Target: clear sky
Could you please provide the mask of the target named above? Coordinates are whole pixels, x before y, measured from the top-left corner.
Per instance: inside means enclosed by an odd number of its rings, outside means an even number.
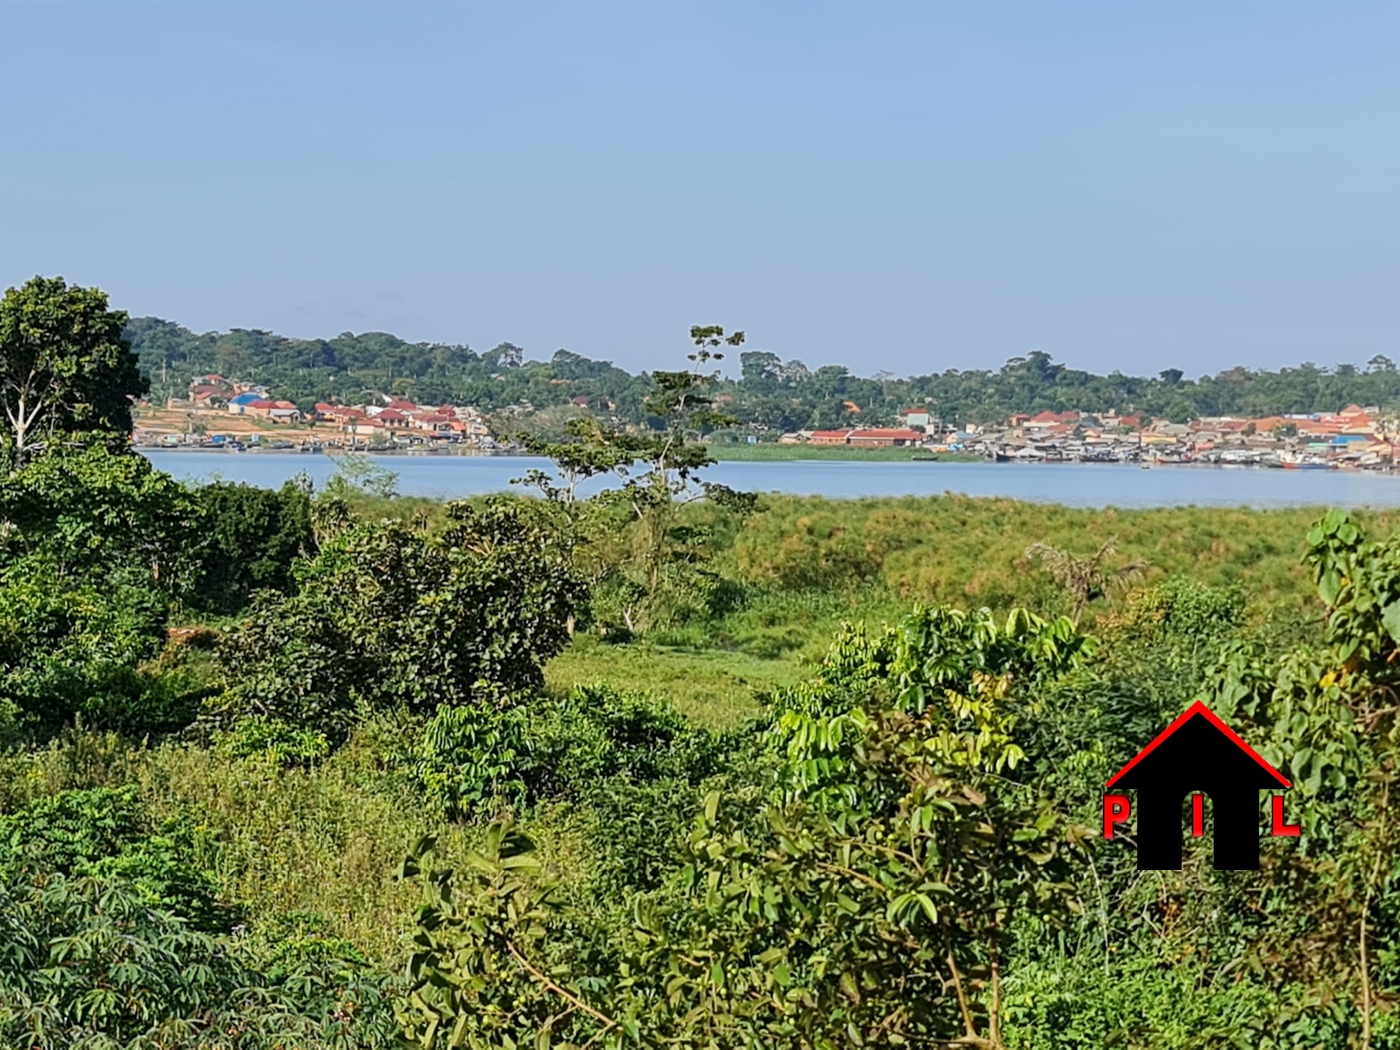
[[[1400,4],[1025,4],[581,3],[563,4],[6,4],[0,12],[4,114],[0,156],[0,281],[9,286],[39,272],[107,288],[117,306],[203,329],[253,326],[305,337],[375,329],[486,348],[509,339],[539,358],[563,347],[635,368],[679,364],[692,322],[746,328],[753,347],[868,374],[987,367],[1035,348],[1082,368],[1147,373],[1175,365],[1194,375],[1226,368],[1400,357]]]

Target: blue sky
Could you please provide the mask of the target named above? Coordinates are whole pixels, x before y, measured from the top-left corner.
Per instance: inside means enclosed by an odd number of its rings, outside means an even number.
[[[81,4],[7,5],[0,17],[5,132],[0,142],[0,282],[11,285],[39,272],[106,288],[120,307],[205,329],[254,326],[306,337],[375,329],[486,348],[507,339],[542,357],[560,346],[636,368],[679,364],[693,322],[746,328],[753,346],[807,362],[904,373],[989,366],[1035,348],[1082,368],[1148,373],[1174,365],[1193,375],[1227,368],[1400,357],[1400,134],[1400,7],[1392,4],[574,4]]]

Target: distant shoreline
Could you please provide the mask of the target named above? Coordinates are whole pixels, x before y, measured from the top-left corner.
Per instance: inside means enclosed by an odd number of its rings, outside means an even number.
[[[1174,462],[1168,461],[1140,463],[1135,462],[1080,460],[1033,460],[995,461],[983,456],[967,453],[938,453],[922,455],[907,449],[853,449],[837,447],[803,448],[803,455],[727,456],[716,452],[715,457],[719,463],[817,463],[846,464],[855,462],[940,464],[954,466],[981,464],[1001,467],[1019,465],[1051,468],[1077,466],[1188,470],[1236,470],[1280,472],[1278,466],[1253,463]],[[241,450],[203,446],[136,445],[133,449],[144,454],[209,454],[305,457],[331,457],[348,454],[410,459],[468,459],[491,460],[518,459],[543,460],[547,458],[522,452],[391,450],[354,450],[314,448],[308,450],[261,448],[254,444]],[[1400,472],[1352,467],[1327,467],[1325,473],[1400,477]]]
[[[935,452],[914,448],[854,448],[839,446],[722,446],[710,448],[710,453],[718,462],[786,462],[806,461],[829,462],[924,462],[971,463],[988,461],[988,457],[964,452]],[[313,455],[368,454],[379,456],[494,458],[543,458],[527,452],[515,451],[465,450],[453,447],[437,449],[421,448],[358,449],[348,450],[342,447],[309,447],[273,448],[250,442],[238,450],[226,446],[143,444],[132,445],[139,451],[153,453],[188,453]]]

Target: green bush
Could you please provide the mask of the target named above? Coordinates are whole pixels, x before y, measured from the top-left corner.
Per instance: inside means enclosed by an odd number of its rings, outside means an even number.
[[[196,865],[195,832],[184,822],[170,822],[157,829],[151,826],[133,788],[66,791],[34,803],[16,814],[0,817],[0,866],[42,875],[121,876],[149,905],[172,912],[202,931],[223,931],[232,927],[237,911],[220,901],[216,878]]]
[[[415,745],[406,751],[401,760],[408,777],[434,811],[450,817],[474,816],[503,807],[524,807],[530,794],[526,779],[526,709],[519,707],[504,710],[487,702],[465,705],[441,705],[427,723]]]
[[[264,757],[278,767],[311,766],[325,759],[330,754],[330,745],[324,734],[313,728],[293,726],[281,721],[257,715],[241,719],[229,730],[216,734],[214,738],[215,749],[236,758]]]
[[[137,670],[138,665],[156,655],[162,645],[170,601],[157,589],[116,581],[104,583],[95,578],[70,585],[55,577],[50,564],[28,560],[11,566],[0,581],[0,699],[12,703],[29,722],[51,729],[79,715],[87,715],[89,723],[139,728],[164,719],[165,713],[140,711],[147,684]]]
[[[257,960],[231,940],[198,931],[169,912],[153,906],[135,884],[118,877],[25,876],[12,874],[0,881],[0,1017],[0,1045],[61,1050],[143,1050],[174,1047],[215,1050],[327,1050],[352,1046],[372,1050],[398,1045],[384,980],[337,965],[300,965],[268,975],[258,970]]]
[[[298,566],[299,591],[289,597],[262,592],[245,622],[224,637],[221,646],[233,712],[257,713],[324,733],[334,743],[343,740],[361,708],[390,710],[402,707],[424,715],[442,704],[469,705],[543,687],[542,663],[567,644],[569,620],[582,589],[545,519],[517,501],[493,500],[478,506],[452,504],[442,530],[395,522],[350,525],[326,540],[315,558]]]
[[[599,687],[578,686],[564,700],[543,700],[503,709],[491,705],[441,706],[403,760],[410,779],[438,811],[457,816],[478,816],[503,806],[519,809],[546,799],[589,799],[600,786],[614,782],[645,784],[668,780],[694,784],[718,771],[729,744],[726,736],[695,727],[664,702]]]
[[[1345,1001],[1322,1001],[1303,986],[1278,986],[1243,976],[1216,982],[1202,965],[1155,959],[1146,953],[1133,953],[1109,960],[1092,951],[1084,958],[1059,957],[1051,963],[1022,963],[1006,985],[1006,1050],[1349,1050],[1360,1024],[1355,1009]],[[1381,1015],[1373,1047],[1392,1047],[1400,1034],[1389,1013]]]
[[[197,569],[193,586],[194,602],[201,608],[220,613],[233,613],[245,607],[255,591],[268,589],[284,593],[295,591],[294,562],[315,550],[308,485],[292,481],[273,491],[240,484],[220,483],[206,485],[196,490],[201,514]]]
[[[528,722],[526,778],[532,798],[587,797],[594,788],[613,778],[640,784],[672,779],[694,784],[718,771],[729,745],[726,736],[695,727],[666,702],[643,694],[626,694],[604,687],[577,686],[562,700],[544,707]]]
[[[76,581],[99,588],[122,581],[178,595],[187,587],[194,568],[199,513],[194,494],[134,451],[112,452],[101,446],[78,449],[58,449],[35,458],[18,471],[0,479],[0,521],[7,523],[0,531],[0,568],[10,578],[15,574],[6,566],[20,559],[47,562],[49,575],[61,582]]]

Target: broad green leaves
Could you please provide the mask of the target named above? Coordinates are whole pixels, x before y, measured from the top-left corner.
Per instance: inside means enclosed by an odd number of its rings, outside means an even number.
[[[0,300],[0,453],[14,465],[22,465],[33,454],[66,434],[89,433],[101,440],[124,444],[132,424],[132,400],[146,391],[147,384],[137,371],[137,360],[123,334],[127,313],[108,309],[107,296],[98,289],[67,285],[62,278],[35,277],[19,288],[9,288]]]

